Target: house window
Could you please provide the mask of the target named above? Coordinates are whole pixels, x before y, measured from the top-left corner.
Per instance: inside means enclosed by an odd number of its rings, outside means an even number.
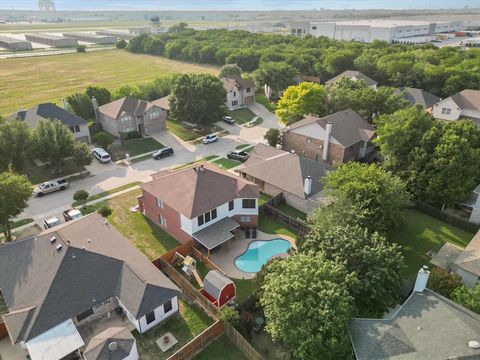
[[[161,215],[160,214],[159,219],[160,225],[163,227],[167,227],[167,223],[166,218]]]
[[[165,312],[165,314],[169,312],[173,309],[172,302],[173,301],[169,300],[167,302],[163,304],[164,314]]]
[[[254,199],[243,199],[242,202],[242,206],[244,209],[251,208],[256,208],[256,200]]]
[[[449,108],[442,108],[442,114],[449,115],[451,114],[451,109]]]
[[[203,214],[197,217],[198,226],[200,226],[204,224],[204,218]]]
[[[76,133],[80,132],[80,128],[77,124],[77,126],[73,126],[69,128],[72,133]]]
[[[228,205],[229,209],[229,211],[232,211],[234,208],[234,200],[230,201]]]
[[[209,222],[211,220],[210,213],[211,212],[208,212],[204,214],[205,223]]]
[[[217,209],[213,209],[211,212],[211,218],[212,220],[217,218]]]
[[[155,322],[155,314],[153,310],[152,312],[151,312],[147,314],[146,315],[146,321],[147,325],[153,322],[154,320]]]
[[[94,314],[93,308],[90,308],[90,309],[80,314],[76,317],[78,322],[83,321],[81,320],[85,319]]]
[[[245,218],[244,222],[249,223],[251,221],[251,217],[249,216],[245,216]]]
[[[233,102],[232,100],[232,106],[238,106],[238,100],[234,100]]]
[[[312,30],[317,30],[317,26],[312,26]]]
[[[234,91],[233,94],[234,97],[236,97],[236,91]]]
[[[157,207],[162,209],[164,208],[164,204],[162,200],[161,199],[157,197],[156,199]]]
[[[246,92],[249,93],[250,93],[251,89],[249,86],[247,89],[246,87]]]

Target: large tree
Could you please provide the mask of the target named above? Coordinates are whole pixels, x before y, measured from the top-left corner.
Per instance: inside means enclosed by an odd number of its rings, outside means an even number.
[[[241,76],[242,74],[242,69],[236,64],[226,64],[221,67],[219,75],[219,78],[233,76]]]
[[[300,120],[307,115],[311,114],[316,115],[321,117],[327,115],[327,94],[324,86],[311,82],[303,82],[298,85],[289,87],[284,93],[281,99],[279,101],[275,113],[285,125],[290,125]]]
[[[401,274],[404,267],[404,261],[400,248],[397,244],[391,244],[382,236],[377,233],[372,233],[357,225],[341,225],[333,221],[326,228],[324,219],[318,217],[324,216],[322,212],[318,212],[312,221],[311,230],[301,248],[301,252],[322,252],[326,258],[337,263],[342,264],[346,267],[347,271],[355,275],[361,281],[352,285],[351,293],[355,300],[360,316],[380,316],[398,301],[401,282]],[[356,220],[354,215],[352,222]],[[343,216],[341,212],[338,216]]]
[[[28,158],[28,154],[31,147],[31,130],[28,125],[28,124],[21,120],[13,120],[9,121],[5,120],[0,117],[0,172],[5,171],[11,166],[14,171],[22,171]]]
[[[186,121],[203,125],[210,125],[220,120],[225,111],[224,105],[226,97],[226,92],[221,81],[213,75],[207,74],[181,74],[173,82],[171,89],[170,100],[171,115],[181,121]]]
[[[111,94],[109,90],[107,88],[103,87],[92,86],[88,86],[85,92],[89,99],[95,98],[96,99],[99,106],[109,103],[111,100]]]
[[[27,202],[32,194],[32,185],[26,176],[14,174],[13,172],[5,171],[0,174],[0,224],[2,227],[7,241],[11,241],[11,219],[19,215],[27,206]]]
[[[345,359],[350,353],[350,345],[347,327],[347,323],[355,314],[355,308],[353,300],[348,290],[352,282],[357,281],[353,276],[349,275],[343,266],[326,259],[320,254],[295,254],[284,260],[274,261],[267,267],[261,294],[260,302],[264,310],[267,324],[266,329],[275,341],[279,342],[292,350],[295,358],[302,360],[318,359],[320,353],[323,359]]]
[[[258,51],[251,49],[241,49],[234,52],[227,56],[225,60],[227,64],[237,64],[242,70],[247,72],[251,72],[257,69],[259,65],[259,60],[260,56]]]
[[[75,143],[74,135],[73,134],[66,125],[57,120],[41,120],[33,133],[33,142],[36,156],[42,160],[49,162],[53,168],[55,173],[57,172],[63,160],[73,154]]]
[[[259,68],[254,72],[254,76],[257,81],[262,85],[268,85],[273,92],[278,93],[284,90],[288,87],[295,84],[295,78],[298,74],[298,71],[292,66],[284,62],[267,62],[261,64]]]
[[[410,204],[410,195],[407,191],[404,182],[398,177],[374,164],[365,164],[353,162],[340,166],[336,171],[329,174],[325,180],[325,187],[328,193],[335,198],[350,202],[367,213],[366,226],[370,231],[375,231],[384,232],[401,221],[403,209]]]
[[[83,93],[76,93],[67,97],[66,100],[70,106],[71,110],[77,115],[86,120],[93,119],[95,118],[95,114],[92,102],[88,95]]]

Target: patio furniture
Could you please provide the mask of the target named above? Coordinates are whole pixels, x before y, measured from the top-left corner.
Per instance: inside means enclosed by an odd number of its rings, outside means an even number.
[[[256,239],[257,237],[257,230],[256,228],[252,228],[252,239]]]
[[[250,230],[249,228],[245,228],[245,233],[246,239],[250,239]]]

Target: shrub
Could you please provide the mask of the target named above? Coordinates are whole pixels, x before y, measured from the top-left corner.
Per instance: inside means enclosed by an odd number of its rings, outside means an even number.
[[[240,316],[238,312],[234,309],[232,307],[226,306],[220,311],[219,318],[220,320],[228,323],[237,328],[240,324]]]
[[[100,146],[105,149],[108,149],[113,142],[114,141],[114,137],[110,134],[106,132],[102,131],[100,132],[98,132],[94,137],[94,142]]]
[[[76,48],[77,53],[86,53],[86,45],[77,45]]]
[[[128,140],[141,138],[142,136],[140,132],[136,131],[131,131],[127,132],[123,132],[121,136],[122,136],[124,140]]]
[[[81,201],[84,202],[88,199],[89,195],[89,193],[85,190],[81,189],[83,190],[77,190],[73,195],[73,200],[77,201]]]
[[[125,40],[121,39],[118,42],[117,40],[116,47],[118,49],[125,49],[127,45],[127,42]]]
[[[105,218],[106,218],[112,214],[113,210],[108,206],[102,206],[98,211],[101,216]]]
[[[430,271],[429,284],[429,288],[434,291],[448,298],[451,298],[453,293],[456,289],[462,285],[461,277],[457,274],[453,273],[449,275],[448,271],[435,267]]]

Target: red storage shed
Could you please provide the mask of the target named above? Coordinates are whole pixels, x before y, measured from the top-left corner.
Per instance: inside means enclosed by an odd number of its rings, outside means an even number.
[[[236,289],[235,285],[232,280],[231,280],[219,271],[217,270],[211,270],[207,275],[204,280],[204,286],[202,292],[203,295],[209,299],[212,303],[218,307],[221,307],[234,299],[236,295]]]

